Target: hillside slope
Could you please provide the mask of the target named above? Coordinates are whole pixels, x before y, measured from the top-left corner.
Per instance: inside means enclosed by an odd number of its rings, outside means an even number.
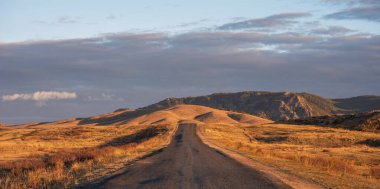
[[[369,112],[353,114],[343,115],[335,115],[321,116],[290,120],[285,121],[283,122],[293,124],[310,125],[316,125],[333,127],[338,128],[342,128],[346,129],[363,131],[376,132],[380,132],[380,110],[375,110]]]
[[[343,99],[334,99],[335,105],[336,106],[343,109],[349,109],[353,111],[354,112],[365,112],[377,109],[380,109],[380,96],[357,96],[359,97],[355,97]]]
[[[330,115],[357,112],[361,112],[376,109],[380,109],[380,97],[366,96],[349,99],[328,99],[315,95],[307,93],[274,92],[257,91],[246,91],[248,92],[228,93],[219,93],[203,96],[179,98],[168,98],[164,100],[146,107],[140,108],[141,111],[149,111],[167,108],[179,104],[190,104],[206,106],[219,109],[230,110],[247,113],[269,119],[274,120],[284,120],[302,118],[314,116]],[[361,105],[363,103],[366,105]]]
[[[82,126],[104,126],[108,125],[113,126],[127,126],[161,124],[159,125],[176,124],[183,122],[202,123],[246,124],[261,124],[272,123],[273,121],[256,116],[248,114],[230,111],[226,111],[198,105],[177,105],[166,108],[156,109],[139,109],[135,110],[127,109],[122,109],[109,113],[93,116],[86,118],[73,118],[50,122],[35,122],[14,126],[11,127],[16,128],[28,128],[41,129],[54,127],[55,128],[64,128]]]
[[[247,114],[240,113],[228,111],[220,110],[208,107],[195,105],[177,105],[166,108],[144,109],[121,111],[91,117],[79,120],[79,124],[92,124],[103,125],[112,124],[121,125],[128,124],[126,125],[167,124],[175,124],[186,121],[198,123],[228,123],[232,124],[241,123],[268,123],[272,121],[255,116]]]

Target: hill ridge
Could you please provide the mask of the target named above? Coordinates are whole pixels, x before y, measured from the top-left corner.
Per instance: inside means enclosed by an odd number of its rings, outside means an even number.
[[[49,127],[53,125],[55,126],[62,127],[77,125],[114,125],[118,126],[125,125],[129,125],[133,126],[140,125],[165,124],[176,124],[184,122],[199,123],[213,123],[236,124],[257,124],[272,123],[273,121],[258,117],[253,115],[229,111],[226,111],[198,105],[187,105],[183,104],[166,108],[153,110],[142,110],[144,109],[136,110],[125,109],[109,113],[83,118],[72,118],[63,120],[53,121],[54,122],[29,123],[17,126],[24,126],[37,128],[40,127]]]
[[[181,104],[187,104],[200,105],[225,110],[230,110],[254,115],[268,119],[277,120],[285,120],[318,116],[340,114],[355,113],[364,112],[377,109],[380,109],[380,96],[371,95],[354,97],[350,98],[332,99],[325,98],[314,94],[303,92],[298,93],[288,92],[251,91],[241,91],[243,92],[229,93],[214,93],[209,95],[199,96],[193,96],[178,98],[166,98],[163,100],[145,107],[140,108],[137,110],[157,110]]]

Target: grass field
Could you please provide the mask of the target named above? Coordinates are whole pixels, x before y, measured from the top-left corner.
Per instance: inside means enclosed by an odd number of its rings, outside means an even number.
[[[375,146],[380,139],[380,134],[329,128],[312,126],[304,126],[280,124],[247,125],[219,124],[207,124],[201,126],[201,130],[208,139],[219,146],[236,151],[265,164],[276,167],[286,172],[298,175],[321,184],[327,188],[380,188],[380,148]]]
[[[73,123],[58,125],[19,126],[0,129],[0,188],[70,188],[79,184],[95,180],[108,175],[121,168],[131,161],[155,151],[163,147],[169,143],[172,135],[176,127],[175,125],[160,125],[116,126],[112,125],[106,126],[97,126],[91,125],[83,126],[79,126]]]
[[[275,124],[268,120],[249,115],[213,109],[206,107],[187,105],[181,105],[143,115],[139,114],[135,117],[130,116],[128,110],[96,116],[86,119],[69,119],[48,123],[28,124],[17,126],[0,127],[0,188],[18,189],[23,188],[70,188],[83,183],[91,182],[110,175],[132,161],[149,154],[166,146],[171,140],[178,123],[186,121],[198,124],[202,133],[208,140],[217,145],[240,153],[265,164],[275,167],[284,172],[297,175],[320,184],[327,188],[380,188],[380,133],[374,133],[305,125]],[[124,120],[129,116],[128,121]]]

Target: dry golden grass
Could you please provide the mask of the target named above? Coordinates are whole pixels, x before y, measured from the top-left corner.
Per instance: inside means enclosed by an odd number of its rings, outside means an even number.
[[[180,105],[150,113],[128,110],[123,110],[83,119],[70,119],[47,123],[32,123],[16,126],[0,127],[0,188],[68,188],[78,184],[104,176],[121,167],[132,160],[152,152],[168,144],[178,123],[186,122],[209,123],[232,123],[236,124],[247,123],[268,123],[272,121],[249,115],[192,105]],[[164,125],[169,130],[156,135],[148,128],[157,124]]]
[[[274,166],[282,170],[301,176],[319,183],[328,188],[380,188],[380,149],[377,147],[371,147],[371,144],[364,141],[376,141],[380,139],[380,134],[312,126],[303,126],[280,124],[249,125],[245,126],[233,124],[207,124],[202,126],[201,130],[208,139],[214,143],[224,147],[241,153],[266,164]]]
[[[256,116],[234,112],[215,109],[203,106],[193,105],[177,105],[172,107],[162,110],[157,111],[137,117],[126,122],[128,124],[136,125],[141,124],[158,124],[156,123],[165,124],[176,124],[181,121],[184,120],[190,121],[194,123],[228,123],[232,124],[245,123],[266,123],[273,122]]]
[[[161,148],[169,143],[176,127],[175,125],[146,125],[132,126],[128,125],[120,126],[111,125],[107,126],[102,126],[86,125],[80,126],[75,121],[61,125],[51,123],[47,125],[26,125],[6,128],[0,131],[0,188],[10,188],[14,189],[25,188],[70,188],[78,184],[94,180],[110,174],[114,171],[121,168],[127,163],[137,158],[141,157]]]
[[[304,126],[280,124],[273,124],[268,120],[249,115],[192,105],[180,105],[166,109],[145,114],[128,110],[124,110],[85,119],[71,119],[48,123],[32,123],[19,126],[0,127],[0,188],[68,188],[103,177],[123,167],[128,163],[163,147],[169,143],[178,123],[189,122],[201,124],[201,131],[210,141],[224,147],[241,153],[251,158],[312,180],[328,188],[380,188],[380,149],[378,145],[380,140],[380,134],[312,126]]]

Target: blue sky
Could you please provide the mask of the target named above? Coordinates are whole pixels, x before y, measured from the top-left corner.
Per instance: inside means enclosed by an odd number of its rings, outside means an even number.
[[[289,1],[279,0],[254,1],[250,0],[243,0],[237,1],[229,0],[199,1],[170,0],[150,1],[145,0],[139,1],[131,1],[113,0],[109,1],[93,0],[81,0],[77,1],[63,0],[2,0],[0,4],[0,41],[4,43],[37,40],[64,39],[94,37],[105,33],[126,32],[154,32],[161,31],[174,33],[205,29],[212,30],[214,26],[240,19],[260,18],[275,14],[287,12],[311,12],[313,16],[304,20],[315,21],[323,20],[323,25],[339,25],[364,32],[378,33],[380,28],[378,23],[358,20],[330,20],[321,18],[326,15],[348,7],[344,4],[332,4],[325,1],[305,0],[293,0]]]
[[[307,92],[330,98],[339,98],[363,95],[380,95],[380,0],[240,0],[188,1],[180,0],[140,1],[60,0],[1,0],[0,8],[0,122],[13,123],[21,123],[33,121],[47,121],[75,117],[84,117],[108,112],[125,107],[137,108],[151,104],[168,97],[177,97],[203,95],[218,92],[231,92],[255,90],[278,91]]]

